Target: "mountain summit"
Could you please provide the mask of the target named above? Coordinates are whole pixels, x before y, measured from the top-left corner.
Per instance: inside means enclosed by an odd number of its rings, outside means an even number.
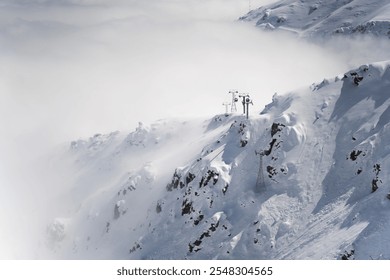
[[[365,1],[361,0],[327,1],[309,0],[304,1],[288,0],[282,0],[259,8],[251,11],[246,15],[239,19],[245,21],[254,22],[256,26],[266,29],[272,30],[276,29],[294,32],[303,37],[326,37],[331,35],[344,34],[348,35],[359,34],[370,34],[383,37],[390,37],[390,5],[388,1],[384,0]]]

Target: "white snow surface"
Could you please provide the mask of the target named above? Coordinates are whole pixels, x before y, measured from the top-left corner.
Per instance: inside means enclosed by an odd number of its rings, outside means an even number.
[[[358,34],[370,34],[382,37],[390,37],[390,3],[386,0],[374,0],[370,1],[360,0],[345,0],[341,1],[337,0],[322,1],[318,0],[280,0],[251,11],[246,15],[239,19],[255,23],[255,25],[268,30],[278,29],[291,31],[303,37],[326,37],[330,35],[341,34],[351,35]]]
[[[96,135],[86,140],[73,141],[65,153],[71,158],[77,170],[74,181],[59,199],[65,201],[63,208],[48,223],[45,236],[37,254],[40,258],[71,259],[360,259],[390,259],[390,201],[389,197],[390,135],[390,61],[362,66],[343,74],[282,95],[276,95],[264,109],[254,107],[248,121],[243,115],[219,115],[207,120],[162,120],[150,125],[141,124],[132,133],[116,132],[107,135]],[[264,176],[265,188],[256,188],[256,182],[259,172]],[[263,151],[263,166],[259,168],[260,156],[257,152]]]

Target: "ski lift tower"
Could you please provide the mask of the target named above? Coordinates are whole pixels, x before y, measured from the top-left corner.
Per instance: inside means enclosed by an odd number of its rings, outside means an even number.
[[[238,91],[234,90],[230,90],[229,93],[230,94],[232,95],[231,108],[231,113],[236,113],[237,111],[236,102],[238,102],[238,98],[237,97]]]
[[[228,110],[229,112],[229,107],[231,104],[232,103],[225,102],[221,105],[225,106],[226,111],[225,112],[225,116],[228,116],[229,115]]]
[[[249,116],[249,104],[252,104],[253,106],[253,102],[250,97],[249,94],[243,93],[244,94],[239,94],[239,98],[240,97],[242,98],[243,112],[244,116],[246,113],[246,117],[248,120]]]
[[[245,115],[246,112],[245,107],[246,107],[245,105],[245,101],[246,97],[249,97],[249,94],[243,93],[238,95],[240,96],[238,97],[242,98],[242,101],[241,102],[243,106],[243,114]]]
[[[244,99],[244,108],[246,105],[246,118],[249,119],[249,104],[253,105],[253,102],[249,95],[247,94]],[[245,114],[245,109],[244,112]]]
[[[260,150],[262,151],[255,151],[255,155],[259,155],[260,162],[259,163],[259,169],[256,183],[256,187],[255,191],[259,193],[265,192],[266,190],[264,175],[263,162],[264,151]]]

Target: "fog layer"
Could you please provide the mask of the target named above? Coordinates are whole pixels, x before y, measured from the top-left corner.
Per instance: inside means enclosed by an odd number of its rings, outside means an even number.
[[[8,210],[0,214],[5,226],[0,235],[4,258],[26,258],[33,257],[26,248],[35,240],[33,234],[43,211],[50,212],[45,206],[53,187],[46,184],[45,164],[42,159],[58,144],[97,133],[133,129],[139,121],[150,122],[160,118],[185,118],[195,116],[211,116],[224,112],[223,102],[229,98],[228,91],[232,89],[250,93],[254,101],[253,113],[259,112],[276,91],[281,93],[340,73],[362,63],[385,59],[388,44],[371,40],[333,40],[323,46],[301,41],[292,35],[266,32],[235,20],[248,11],[248,1],[228,0],[168,0],[130,1],[46,0],[27,1],[0,1],[0,120],[1,124],[0,147],[1,204]],[[253,8],[261,4],[269,1],[250,1]]]

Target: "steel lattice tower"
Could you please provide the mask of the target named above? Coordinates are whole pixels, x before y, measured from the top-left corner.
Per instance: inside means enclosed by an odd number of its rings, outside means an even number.
[[[236,95],[238,94],[238,91],[235,91],[231,90],[230,92],[229,90],[229,94],[233,95],[232,96],[232,100],[230,106],[231,104],[231,113],[236,113],[237,111],[236,103],[238,100]]]
[[[264,174],[263,163],[263,159],[264,153],[263,151],[257,152],[259,151],[255,151],[256,155],[259,155],[260,162],[259,165],[259,169],[256,184],[256,189],[255,191],[260,193],[265,191],[266,190]]]

